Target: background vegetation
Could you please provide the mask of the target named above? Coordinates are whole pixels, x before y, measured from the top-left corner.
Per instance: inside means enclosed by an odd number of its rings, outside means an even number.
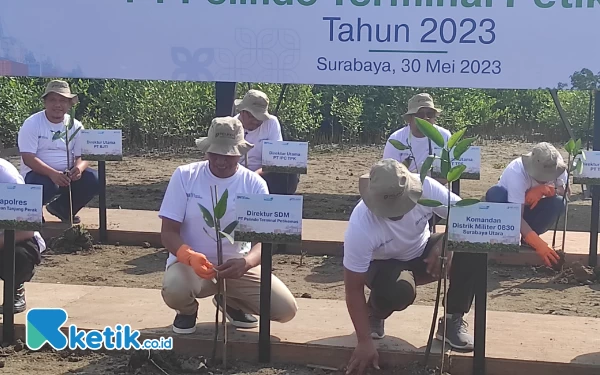
[[[238,97],[242,96],[249,87],[262,89],[270,96],[272,113],[278,107],[278,115],[284,129],[284,138],[291,140],[306,140],[314,144],[336,143],[353,144],[382,144],[392,132],[403,125],[401,115],[406,109],[407,100],[417,92],[429,92],[444,112],[438,123],[452,131],[466,125],[469,129],[467,135],[476,134],[485,139],[503,139],[565,141],[568,137],[548,90],[498,90],[349,86],[286,85],[282,96],[282,84],[238,84]],[[214,83],[71,79],[72,90],[81,94],[76,116],[88,128],[122,129],[125,137],[124,147],[128,149],[152,148],[191,145],[193,138],[204,134],[214,114],[215,102]],[[7,147],[15,146],[17,130],[27,117],[42,108],[41,95],[49,79],[1,77],[0,82],[0,140]],[[559,97],[574,129],[576,138],[582,138],[585,147],[591,116],[591,89],[600,88],[600,76],[583,69],[571,77],[570,86],[584,91],[559,91]]]

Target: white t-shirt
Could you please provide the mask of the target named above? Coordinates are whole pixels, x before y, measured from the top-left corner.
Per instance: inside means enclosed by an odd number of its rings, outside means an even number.
[[[429,145],[430,140],[426,137],[419,138],[414,136],[410,130],[410,126],[407,125],[391,134],[384,148],[383,159],[387,159],[390,158],[402,162],[409,156],[411,156],[410,150],[405,150],[401,151],[395,148],[389,141],[390,139],[398,141],[407,146],[412,145],[412,151],[416,159],[418,167],[415,166],[415,161],[411,162],[409,169],[412,172],[419,173],[423,163],[430,154]],[[437,125],[433,125],[441,134],[447,143],[452,134],[447,130]],[[435,143],[431,142],[432,152],[435,147]]]
[[[45,114],[45,111],[41,111],[32,115],[25,120],[18,134],[18,146],[20,152],[34,153],[42,161],[52,168],[59,171],[64,171],[68,166],[66,154],[66,146],[65,137],[53,141],[54,134],[58,132],[64,132],[70,120],[70,116],[66,114],[62,123],[56,124],[49,121]],[[81,156],[81,130],[69,144],[71,163],[77,158]],[[79,128],[83,129],[81,122],[75,119],[73,128],[69,132],[69,137]],[[29,167],[25,165],[21,158],[21,174],[24,178],[27,173],[31,171]]]
[[[363,273],[367,271],[372,260],[396,259],[402,261],[409,261],[422,255],[430,236],[429,225],[428,221],[434,213],[443,218],[447,218],[447,207],[432,208],[418,204],[400,220],[394,221],[374,215],[361,200],[352,212],[345,235],[343,264],[348,270],[359,273]],[[448,190],[441,184],[434,179],[426,176],[423,186],[422,199],[431,199],[446,203],[448,198]],[[454,203],[462,199],[451,192],[451,201]]]
[[[4,159],[0,158],[0,183],[13,184],[25,184],[23,177],[19,173],[17,169],[13,164],[8,161]],[[40,233],[36,231],[34,235],[39,247],[40,253],[46,249],[46,244]]]
[[[219,178],[213,175],[209,168],[208,161],[201,161],[181,166],[177,168],[171,178],[164,196],[159,213],[159,217],[166,218],[182,223],[180,233],[182,240],[193,249],[204,254],[214,265],[218,262],[214,230],[206,225],[199,207],[200,203],[212,213],[211,194],[211,187],[217,185],[219,198],[227,188],[228,196],[227,211],[221,221],[223,227],[236,220],[235,203],[237,193],[256,194],[269,194],[266,182],[257,174],[240,165],[236,173],[228,178]],[[242,257],[243,249],[242,242],[236,242],[232,245],[227,239],[222,239],[223,261],[233,258]],[[176,256],[170,253],[167,262],[167,267],[176,262]],[[210,233],[212,238],[208,236],[206,232]]]
[[[271,116],[271,119],[263,122],[261,126],[252,131],[245,130],[245,140],[254,145],[254,146],[248,153],[248,164],[247,168],[253,171],[259,170],[262,166],[262,143],[264,140],[273,141],[283,141],[281,130],[281,126],[276,116]],[[243,166],[245,161],[243,156],[240,161]],[[234,117],[239,119],[239,114]]]
[[[498,185],[504,187],[508,192],[508,202],[513,203],[524,204],[526,192],[533,187],[540,185],[538,182],[531,178],[524,168],[521,157],[513,160],[504,170],[497,184]],[[545,185],[552,186],[565,186],[567,179],[567,173],[566,171],[554,181],[549,182]]]

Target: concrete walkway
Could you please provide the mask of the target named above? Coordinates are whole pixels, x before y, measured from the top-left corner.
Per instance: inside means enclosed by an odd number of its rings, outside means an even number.
[[[489,311],[488,315],[487,342],[488,374],[542,374],[547,375],[600,374],[600,319]],[[198,330],[195,334],[183,336],[173,334],[170,327],[175,313],[163,304],[159,289],[147,289],[29,283],[26,286],[28,307],[65,308],[69,316],[66,326],[73,324],[82,329],[100,329],[118,324],[129,324],[134,328],[142,331],[144,337],[174,337],[176,350],[183,353],[210,356],[214,326],[214,307],[209,300],[201,300],[198,321]],[[345,365],[356,342],[351,321],[348,315],[344,301],[309,299],[298,299],[298,315],[287,324],[271,323],[272,355],[279,362],[313,364],[340,368]],[[420,358],[425,350],[433,308],[425,306],[412,306],[403,312],[394,314],[386,322],[387,337],[378,342],[382,365],[401,364]],[[229,325],[230,358],[257,360],[258,329],[238,330]],[[453,374],[471,374],[472,354],[448,352],[451,357]],[[18,334],[24,335],[25,314],[18,314],[15,319],[18,326]],[[442,347],[435,341],[433,360],[438,361]],[[469,317],[472,333],[472,313]]]
[[[108,209],[107,213],[108,243],[118,242],[124,245],[142,245],[145,241],[154,246],[162,246],[160,236],[161,222],[156,211],[152,211],[117,209]],[[341,256],[343,252],[344,233],[347,227],[347,221],[303,219],[302,245],[288,245],[286,249],[290,252],[298,253],[302,250],[314,255],[330,255]],[[579,261],[587,265],[589,251],[590,235],[586,232],[567,232],[565,243],[568,262]],[[499,263],[514,265],[541,265],[540,259],[532,250],[524,249],[520,253],[502,253],[490,254],[489,258]],[[84,225],[97,240],[98,238],[99,216],[98,209],[92,208],[84,208],[79,214]],[[68,227],[64,224],[60,224],[56,218],[45,211],[44,216],[47,221],[43,233],[44,237],[50,237],[55,236]],[[553,234],[551,231],[541,237],[551,245]],[[558,232],[556,240],[557,247],[562,243],[562,232]],[[445,226],[439,226],[435,229],[439,232],[443,232]]]

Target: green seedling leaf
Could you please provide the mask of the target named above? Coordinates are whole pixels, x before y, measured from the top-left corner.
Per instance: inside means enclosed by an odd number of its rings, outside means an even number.
[[[239,222],[237,220],[235,221],[234,221],[228,225],[227,226],[227,227],[223,229],[223,232],[230,234],[234,231],[237,226]]]
[[[564,148],[567,153],[572,154],[575,147],[575,143],[573,139],[571,139],[565,144]]]
[[[226,189],[215,207],[214,212],[215,217],[219,220],[223,217],[226,212],[227,208],[228,190]]]
[[[453,182],[458,180],[466,168],[466,166],[461,164],[454,167],[448,172],[447,177],[448,182]]]
[[[472,205],[476,204],[480,202],[480,200],[476,199],[468,198],[470,199],[463,199],[459,201],[454,205],[458,207],[463,207]]]
[[[422,133],[439,147],[442,148],[444,147],[445,143],[443,136],[441,134],[432,124],[425,120],[415,117],[416,122],[417,126]]]
[[[441,164],[440,166],[441,168],[440,173],[441,171],[441,176],[443,179],[447,179],[451,164],[448,150],[444,148],[441,152]]]
[[[209,227],[214,228],[215,222],[214,224],[214,220],[210,212],[204,207],[199,203],[198,204],[203,215],[203,217],[206,223]]]
[[[576,168],[575,168],[578,174],[581,174],[583,170],[583,161],[580,159],[577,160]]]
[[[405,145],[399,141],[392,139],[390,139],[389,142],[397,149],[401,151],[403,150],[407,150],[408,148],[409,147]]]
[[[423,183],[428,173],[432,166],[433,162],[435,158],[433,155],[429,155],[425,160],[423,164],[422,165],[420,173],[420,179],[422,183]]]
[[[575,143],[574,154],[576,155],[580,152],[582,147],[582,143],[581,139],[578,139]]]
[[[81,129],[82,128],[77,128],[79,129],[76,129],[74,133],[69,137],[69,143],[73,141],[73,140],[77,134]]]
[[[61,138],[66,135],[66,132],[57,132],[53,134],[52,140],[55,141]]]
[[[224,232],[225,231],[219,231],[220,234],[224,237],[232,244],[234,244],[234,241],[233,237],[229,234]]]
[[[459,160],[464,153],[468,150],[471,145],[476,139],[477,138],[473,137],[471,138],[467,138],[460,141],[455,147],[453,151],[453,154],[454,160]]]
[[[451,150],[455,145],[458,141],[460,141],[466,132],[467,128],[464,128],[455,133],[451,136],[448,142],[447,149]]]
[[[585,151],[581,150],[581,158],[584,162],[586,159],[586,155]]]
[[[419,199],[418,202],[418,204],[428,207],[437,207],[442,206],[444,205],[440,202],[436,200],[426,199]]]

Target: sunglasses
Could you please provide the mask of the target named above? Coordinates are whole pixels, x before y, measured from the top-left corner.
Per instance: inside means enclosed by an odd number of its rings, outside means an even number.
[[[420,110],[414,115],[417,117],[423,119],[433,119],[437,118],[437,112],[434,110]]]

